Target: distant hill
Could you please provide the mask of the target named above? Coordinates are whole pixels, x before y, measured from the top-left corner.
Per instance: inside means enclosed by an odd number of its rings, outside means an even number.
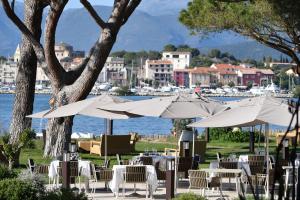
[[[162,50],[163,46],[170,43],[177,45],[180,44],[187,44],[193,47],[196,47],[205,52],[212,48],[218,48],[223,51],[228,51],[240,59],[247,58],[256,58],[260,59],[264,56],[272,56],[277,57],[279,54],[275,51],[259,44],[258,43],[231,32],[225,32],[214,34],[209,37],[200,39],[198,36],[191,36],[186,28],[178,22],[178,11],[184,6],[188,0],[183,0],[182,3],[173,5],[171,0],[164,0],[162,6],[154,7],[155,3],[162,0],[152,0],[147,4],[142,4],[140,9],[136,11],[127,23],[121,30],[114,47],[113,51],[118,50],[136,51],[143,50]],[[99,36],[99,28],[91,18],[85,9],[80,8],[78,9],[70,9],[65,11],[62,16],[57,31],[57,42],[63,41],[72,44],[76,49],[88,51],[89,49]],[[16,47],[20,40],[20,36],[19,32],[16,28],[7,18],[2,8],[0,8],[0,54],[5,56],[13,54]],[[95,9],[100,13],[103,18],[107,19],[111,11],[111,7],[103,6],[96,6]],[[18,3],[15,9],[21,17],[23,8],[21,3]]]

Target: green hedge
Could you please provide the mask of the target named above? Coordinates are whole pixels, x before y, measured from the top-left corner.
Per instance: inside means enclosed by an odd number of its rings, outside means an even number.
[[[8,178],[13,178],[17,177],[17,173],[15,171],[7,169],[9,168],[5,166],[0,164],[0,180]]]
[[[39,191],[35,190],[37,189],[31,186],[33,185],[29,182],[22,181],[17,179],[5,179],[0,181],[0,199],[3,200],[28,200],[35,200],[39,199]]]
[[[234,129],[230,128],[210,128],[209,130],[210,136],[210,140],[224,141],[237,142],[241,143],[242,142],[249,142],[250,138],[250,131],[242,130],[241,129],[237,131],[231,131]],[[255,143],[259,141],[259,132],[255,131],[257,132],[254,132],[255,139]],[[264,141],[264,137],[262,133],[261,135],[260,140],[262,142]]]

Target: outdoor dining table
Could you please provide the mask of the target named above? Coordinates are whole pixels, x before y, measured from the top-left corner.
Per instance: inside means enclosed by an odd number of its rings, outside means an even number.
[[[117,196],[118,196],[118,193],[120,184],[122,184],[124,180],[123,175],[125,173],[126,169],[126,165],[114,165],[112,171],[113,169],[113,177],[111,181],[109,182],[109,186],[112,192]],[[153,165],[146,165],[147,179],[147,183],[149,186],[149,191],[152,195],[158,186],[158,183],[156,171]],[[136,166],[138,166],[137,164]],[[140,164],[139,166],[141,166]]]
[[[217,168],[202,168],[204,169],[200,169],[200,171],[203,171],[207,173],[214,174],[231,173],[235,174],[236,176],[236,190],[237,194],[239,194],[240,188],[239,186],[241,174],[242,174],[242,170],[240,169],[233,169]]]

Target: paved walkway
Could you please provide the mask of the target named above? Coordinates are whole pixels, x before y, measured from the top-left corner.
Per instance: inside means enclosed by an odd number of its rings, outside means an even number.
[[[146,193],[145,184],[137,184],[136,186],[136,190],[139,195],[138,197],[134,197],[130,196],[134,191],[134,185],[132,184],[126,184],[125,186],[126,190],[125,197],[122,196],[122,187],[120,186],[119,194],[119,198],[117,199],[146,199],[145,197]],[[112,199],[116,198],[113,193],[109,190],[104,189],[104,183],[96,183],[96,189],[97,187],[95,194],[88,193],[88,196],[93,199]],[[225,182],[225,184],[224,191],[222,192],[224,199],[234,199],[238,197],[236,192],[235,189],[235,183],[231,183],[229,187]],[[153,199],[166,199],[166,191],[165,186],[163,182],[161,182],[159,186],[155,192],[153,196]],[[220,199],[221,196],[219,191],[215,189],[216,190],[205,190],[205,195],[207,199],[211,200]],[[182,180],[184,181],[180,181],[179,187],[177,190],[177,194],[180,194],[189,192],[188,187],[188,181],[186,180]],[[201,193],[199,189],[192,189],[189,191],[199,195],[201,194]],[[93,185],[90,186],[93,187]]]

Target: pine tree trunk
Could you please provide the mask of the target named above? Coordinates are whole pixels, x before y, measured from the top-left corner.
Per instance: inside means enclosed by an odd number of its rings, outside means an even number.
[[[44,157],[55,157],[61,155],[62,155],[64,150],[68,150],[68,145],[71,141],[73,118],[71,117],[65,117],[67,118],[52,119],[48,121],[48,123],[46,135],[46,142],[44,152]]]
[[[35,53],[29,41],[23,36],[21,47],[21,55],[20,59],[18,63],[18,72],[16,80],[16,93],[14,101],[12,120],[10,127],[10,143],[18,143],[20,135],[26,128],[31,128],[31,119],[25,117],[33,112],[34,95],[36,78],[37,60]],[[25,0],[24,5],[24,22],[29,29],[34,35],[39,42],[41,35],[41,24],[43,8],[38,1],[30,0]],[[19,161],[19,155],[14,162],[18,165]]]

